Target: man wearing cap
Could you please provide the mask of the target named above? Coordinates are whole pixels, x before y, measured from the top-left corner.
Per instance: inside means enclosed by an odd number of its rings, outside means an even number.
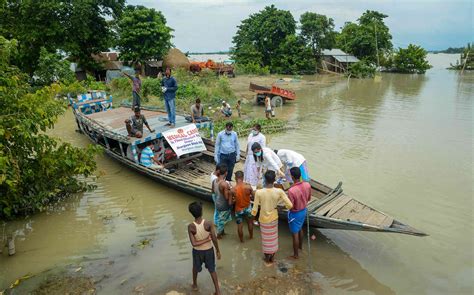
[[[139,107],[135,105],[134,111],[134,115],[129,118],[130,119],[125,120],[125,123],[128,134],[129,137],[133,137],[140,138],[143,136],[143,125],[144,123],[150,132],[152,132],[156,131],[154,129],[152,130],[149,125],[145,117],[141,112]]]
[[[231,106],[227,103],[225,102],[227,101],[222,101],[221,113],[223,114],[225,118],[231,117],[232,113]]]
[[[240,147],[237,134],[233,129],[233,122],[227,122],[226,125],[225,130],[220,131],[217,136],[215,144],[215,150],[214,159],[217,164],[226,164],[228,172],[226,178],[227,181],[231,181],[233,169],[234,169],[235,163],[239,161],[240,157]]]

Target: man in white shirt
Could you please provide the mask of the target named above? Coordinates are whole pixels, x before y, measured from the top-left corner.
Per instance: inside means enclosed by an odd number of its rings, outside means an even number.
[[[291,180],[290,176],[289,171],[292,167],[298,167],[301,172],[301,180],[304,181],[309,182],[310,179],[305,158],[300,154],[294,151],[286,149],[282,149],[278,150],[273,150],[278,156],[281,161],[286,167],[286,175],[287,180]]]
[[[232,113],[231,107],[226,101],[222,101],[221,113],[222,113],[224,117],[228,118],[231,117]]]

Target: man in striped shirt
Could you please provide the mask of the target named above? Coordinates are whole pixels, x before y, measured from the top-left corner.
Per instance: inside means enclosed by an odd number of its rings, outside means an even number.
[[[140,163],[144,166],[153,169],[160,169],[164,167],[162,165],[158,159],[158,155],[155,155],[153,151],[154,149],[154,145],[153,141],[146,142],[147,146],[142,150],[141,154]]]

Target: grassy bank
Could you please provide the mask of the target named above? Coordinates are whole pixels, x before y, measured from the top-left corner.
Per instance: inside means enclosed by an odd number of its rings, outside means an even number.
[[[189,113],[190,106],[195,102],[196,98],[200,98],[208,116],[217,117],[216,109],[220,107],[222,100],[228,101],[233,107],[236,102],[236,97],[230,86],[228,77],[217,77],[213,71],[203,71],[198,74],[193,74],[187,71],[177,70],[172,73],[178,82],[178,90],[176,94],[176,106],[178,114],[184,112]],[[164,107],[163,96],[161,90],[161,79],[149,78],[142,79],[142,105],[147,106]],[[124,101],[130,102],[131,98],[131,84],[128,78],[115,78],[109,86],[110,92],[114,99],[114,104],[117,105]]]

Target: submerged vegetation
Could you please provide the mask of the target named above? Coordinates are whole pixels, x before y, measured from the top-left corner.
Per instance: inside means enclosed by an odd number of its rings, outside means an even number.
[[[394,53],[393,58],[392,68],[394,72],[407,73],[415,73],[422,74],[432,67],[431,66],[426,59],[427,53],[424,49],[419,46],[414,45],[410,44],[406,49],[400,48]]]
[[[259,124],[262,128],[261,132],[265,134],[271,134],[279,132],[289,128],[287,121],[279,119],[273,119],[269,120],[264,118],[256,119],[245,120],[239,119],[225,120],[215,121],[214,127],[215,133],[225,129],[225,124],[229,121],[233,123],[233,130],[237,133],[239,137],[243,137],[247,136],[250,132],[254,125]]]
[[[468,43],[466,47],[464,47],[464,48],[460,55],[460,60],[456,61],[456,65],[450,64],[452,65],[448,68],[450,69],[459,70],[474,70],[474,47],[471,46],[471,43]]]
[[[350,77],[361,78],[369,78],[374,76],[376,71],[376,70],[375,66],[371,63],[365,60],[362,60],[349,66],[347,75]]]

